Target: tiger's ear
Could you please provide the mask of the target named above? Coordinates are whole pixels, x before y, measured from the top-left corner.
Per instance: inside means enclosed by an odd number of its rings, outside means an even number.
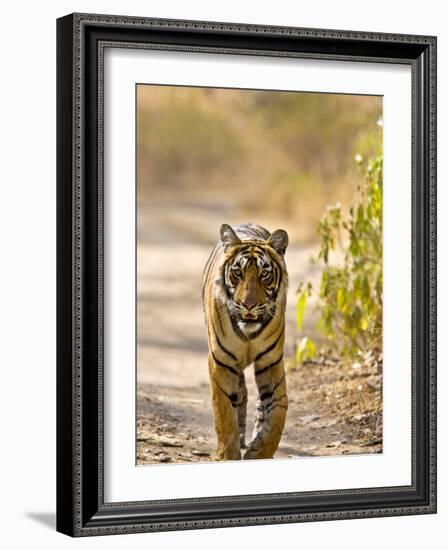
[[[223,224],[220,229],[220,234],[222,242],[225,246],[230,245],[236,245],[241,244],[241,241],[236,234],[232,228],[232,227],[227,224]]]
[[[272,233],[267,242],[267,244],[273,248],[277,252],[282,255],[284,255],[286,249],[289,243],[288,234],[283,229],[278,229]]]

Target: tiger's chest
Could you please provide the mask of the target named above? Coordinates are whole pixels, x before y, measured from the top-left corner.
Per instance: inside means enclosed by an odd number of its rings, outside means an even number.
[[[223,343],[227,348],[231,349],[239,367],[245,369],[254,362],[259,355],[266,351],[270,344],[270,342],[267,333],[269,333],[269,326],[257,336],[252,338],[246,339],[243,338],[234,331],[230,330],[227,333],[227,337],[223,337]]]

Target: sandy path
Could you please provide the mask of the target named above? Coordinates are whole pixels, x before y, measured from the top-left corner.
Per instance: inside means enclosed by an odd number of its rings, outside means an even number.
[[[275,458],[375,453],[382,452],[382,417],[380,413],[381,390],[380,379],[376,365],[361,365],[355,369],[338,364],[324,365],[306,365],[299,369],[287,371],[289,407],[285,430]],[[193,387],[178,388],[166,386],[144,384],[139,386],[138,395],[137,458],[139,465],[164,462],[195,462],[212,460],[215,447],[215,440],[208,384],[203,383]],[[250,439],[256,399],[254,384],[250,382],[249,389],[247,440]]]
[[[170,200],[168,205],[154,203],[139,210],[138,259],[138,317],[137,458],[138,464],[211,460],[215,444],[212,413],[209,400],[206,335],[200,295],[202,270],[214,245],[221,222],[236,223],[232,205],[221,202],[217,205],[195,201],[182,203],[175,208]],[[287,423],[277,457],[376,452],[381,450],[381,429],[379,376],[368,364],[357,370],[339,365],[313,366],[289,371],[287,376],[290,404]],[[290,282],[287,311],[285,355],[291,365],[294,354],[294,343],[298,336],[296,328],[295,292],[300,281],[319,278],[318,270],[310,265],[309,259],[316,249],[298,246],[292,242],[286,254]],[[249,393],[248,420],[248,441],[256,400],[256,392],[252,368],[245,370]],[[269,228],[282,226],[282,222],[272,221]]]

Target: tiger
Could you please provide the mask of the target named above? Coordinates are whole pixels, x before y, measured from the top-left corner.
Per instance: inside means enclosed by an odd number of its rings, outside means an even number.
[[[220,239],[213,250],[204,268],[202,294],[208,343],[208,363],[210,390],[217,444],[215,460],[231,460],[272,458],[278,447],[284,428],[288,406],[288,402],[283,354],[285,334],[285,314],[288,277],[284,256],[289,240],[286,231],[279,229],[271,233],[260,225],[250,223],[234,226],[223,224],[220,229]],[[245,381],[245,368],[254,363],[255,378],[258,394],[254,427],[250,444],[245,445],[247,406],[247,389]],[[245,448],[243,458],[241,452]]]

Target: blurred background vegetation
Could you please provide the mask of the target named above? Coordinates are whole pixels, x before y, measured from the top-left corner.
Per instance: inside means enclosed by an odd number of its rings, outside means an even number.
[[[343,206],[349,204],[359,179],[359,173],[353,159],[356,153],[368,158],[377,153],[376,121],[381,117],[382,102],[380,97],[310,93],[257,91],[140,85],[137,93],[138,125],[138,199],[144,203],[168,194],[171,198],[188,196],[191,200],[232,201],[232,210],[240,221],[257,221],[253,216],[281,221],[295,242],[315,242],[317,223],[328,204],[339,203]]]

